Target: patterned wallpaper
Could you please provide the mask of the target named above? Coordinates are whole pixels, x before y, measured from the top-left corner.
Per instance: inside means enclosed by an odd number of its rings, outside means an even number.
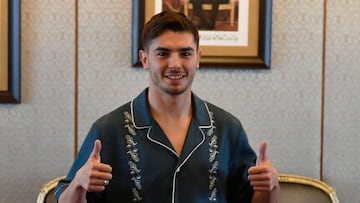
[[[359,69],[360,59],[360,27],[358,26],[360,18],[359,10],[360,6],[360,1],[345,1],[329,0],[328,5],[326,56],[325,113],[325,120],[324,161],[324,179],[333,184],[341,198],[342,202],[360,202],[360,198],[359,194],[360,188],[359,184],[360,180],[358,173],[360,170],[360,149],[357,144],[360,143],[360,137],[358,133],[360,129],[359,125],[360,117],[360,73]]]
[[[74,29],[74,5],[72,0],[53,1],[35,0],[21,0],[21,89],[22,103],[18,105],[0,105],[0,153],[2,157],[0,161],[0,199],[0,203],[15,202],[34,202],[42,184],[54,177],[64,174],[73,159],[74,125]]]
[[[272,68],[268,70],[210,69],[202,68],[198,71],[193,88],[194,92],[201,97],[230,111],[241,120],[247,132],[252,146],[256,151],[261,140],[269,140],[269,156],[280,172],[297,174],[320,178],[321,168],[321,127],[323,67],[322,58],[325,52],[325,102],[323,166],[323,179],[336,188],[341,202],[359,202],[359,177],[355,175],[359,168],[359,150],[356,145],[360,140],[356,134],[360,129],[357,124],[359,120],[359,87],[360,73],[356,66],[360,59],[358,23],[360,16],[356,10],[360,5],[358,0],[341,1],[327,0],[326,49],[323,53],[324,1],[308,0],[297,1],[273,0],[272,53]],[[52,178],[66,173],[73,159],[74,143],[74,127],[76,123],[74,115],[75,55],[75,5],[73,0],[22,0],[22,105],[0,105],[0,152],[3,157],[0,161],[0,202],[34,202],[41,185]],[[90,0],[79,0],[78,65],[78,137],[80,145],[93,121],[100,116],[135,97],[148,83],[148,73],[140,68],[131,68],[131,1],[115,0],[94,1]]]

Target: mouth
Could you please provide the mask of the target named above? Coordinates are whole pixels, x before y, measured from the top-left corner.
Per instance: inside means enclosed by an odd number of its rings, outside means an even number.
[[[166,75],[164,76],[168,79],[174,80],[178,80],[181,79],[185,77],[185,75]]]
[[[186,77],[186,74],[184,72],[180,71],[170,71],[166,73],[165,74],[165,78],[172,80],[178,80],[182,79]]]

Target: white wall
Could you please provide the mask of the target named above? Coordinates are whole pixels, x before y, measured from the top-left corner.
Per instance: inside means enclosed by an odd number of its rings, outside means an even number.
[[[341,202],[359,202],[360,198],[357,194],[360,189],[358,185],[359,158],[357,145],[360,141],[358,124],[359,118],[360,86],[359,88],[360,72],[357,67],[360,59],[360,30],[356,23],[360,20],[360,14],[356,11],[360,6],[359,0],[340,1],[336,0],[327,0],[326,41],[323,41],[324,12],[324,1],[305,0],[295,1],[273,0],[272,53],[272,66],[271,70],[210,69],[202,68],[197,74],[193,88],[196,94],[234,113],[242,122],[247,131],[252,146],[257,149],[261,140],[268,139],[270,157],[280,172],[300,174],[316,178],[322,178],[336,188]],[[75,4],[73,0],[22,0],[22,42],[21,64],[22,68],[22,103],[18,105],[0,105],[0,172],[0,202],[34,202],[41,185],[52,178],[66,173],[74,157],[74,136],[78,135],[80,145],[92,122],[101,115],[113,109],[137,95],[147,84],[147,73],[141,69],[131,67],[131,1],[115,0],[92,1],[88,0],[79,0],[79,30],[78,34],[79,48],[75,53]],[[322,86],[324,82],[325,102],[322,104]],[[78,99],[75,98],[75,83],[78,89]],[[323,54],[325,54],[325,74],[323,70]],[[322,138],[321,129],[322,120],[324,124],[324,133]],[[79,61],[76,67],[75,55],[77,52]],[[74,69],[78,66],[78,76]],[[76,103],[79,109],[75,113]],[[79,128],[75,134],[76,124]]]

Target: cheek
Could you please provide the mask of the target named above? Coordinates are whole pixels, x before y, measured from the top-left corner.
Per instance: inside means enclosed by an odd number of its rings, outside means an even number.
[[[167,67],[165,63],[163,62],[156,61],[152,60],[152,61],[147,63],[147,68],[145,69],[151,72],[149,73],[156,74],[161,73],[164,69],[165,71]]]
[[[168,67],[169,63],[170,62],[166,59],[162,59],[156,58],[155,57],[151,59],[148,64],[149,68],[159,70],[164,70]]]
[[[188,69],[195,70],[199,67],[199,60],[195,59],[194,59],[192,60],[191,60],[184,62],[184,64]]]

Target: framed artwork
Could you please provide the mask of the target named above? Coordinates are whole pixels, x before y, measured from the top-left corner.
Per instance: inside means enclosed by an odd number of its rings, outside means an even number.
[[[141,65],[138,54],[139,50],[142,49],[141,36],[141,32],[146,22],[155,14],[165,10],[173,10],[182,12],[190,18],[199,29],[200,41],[200,47],[202,54],[200,63],[201,67],[218,68],[216,67],[254,69],[256,68],[269,69],[271,60],[271,30],[272,0],[186,0],[133,0],[132,55],[132,66],[136,67]],[[218,2],[216,5],[212,2]]]
[[[0,103],[20,103],[20,0],[0,0],[0,64]]]

